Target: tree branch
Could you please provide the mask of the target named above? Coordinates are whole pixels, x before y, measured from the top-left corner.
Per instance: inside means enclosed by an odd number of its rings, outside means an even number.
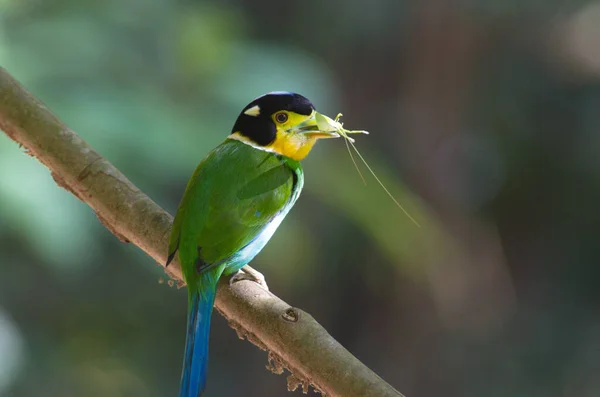
[[[49,111],[41,102],[28,92],[0,66],[0,128],[12,139],[26,148],[29,153],[49,168],[55,181],[91,207],[104,225],[122,241],[133,243],[161,264],[165,263],[168,238],[173,218],[134,185],[129,180]],[[215,307],[226,317],[241,339],[245,338],[269,353],[269,369],[280,374],[285,367],[293,374],[288,377],[288,389],[293,391],[301,385],[305,393],[310,385],[326,396],[361,397],[403,396],[365,366],[334,339],[307,313],[292,307],[253,282],[241,281],[231,286],[226,281],[220,284]],[[183,284],[179,264],[175,262],[168,270],[169,276]]]

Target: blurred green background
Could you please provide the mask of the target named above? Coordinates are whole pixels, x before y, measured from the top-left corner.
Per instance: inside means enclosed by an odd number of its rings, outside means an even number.
[[[361,360],[408,397],[600,396],[600,243],[600,2],[395,0],[278,2],[273,0],[186,1],[158,0],[0,0],[0,64],[160,205],[173,213],[196,163],[227,136],[240,109],[253,98],[271,90],[294,90],[307,96],[326,114],[344,113],[346,126],[371,130],[371,136],[357,136],[359,148],[399,200],[424,226],[416,229],[369,176],[364,187],[340,141],[321,142],[304,163],[306,180],[304,195],[264,251],[252,264],[264,273],[273,292],[291,304],[310,312],[329,332]],[[135,247],[124,245],[103,228],[89,208],[55,185],[47,170],[0,133],[0,397],[49,396],[176,396],[185,334],[186,293],[158,282],[165,273]],[[207,396],[287,396],[285,378],[266,371],[267,355],[238,338],[219,315],[214,315]]]

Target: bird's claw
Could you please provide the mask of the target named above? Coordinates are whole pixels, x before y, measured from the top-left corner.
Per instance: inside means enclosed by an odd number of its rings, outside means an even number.
[[[269,289],[265,279],[264,275],[256,270],[249,266],[245,266],[231,277],[229,282],[231,286],[238,281],[247,280],[252,281],[258,284],[263,288],[269,292]]]

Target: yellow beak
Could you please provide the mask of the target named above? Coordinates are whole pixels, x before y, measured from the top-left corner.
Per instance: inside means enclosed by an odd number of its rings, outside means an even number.
[[[339,138],[340,136],[334,127],[336,122],[327,116],[314,111],[310,118],[292,128],[291,132],[305,135],[317,139]]]

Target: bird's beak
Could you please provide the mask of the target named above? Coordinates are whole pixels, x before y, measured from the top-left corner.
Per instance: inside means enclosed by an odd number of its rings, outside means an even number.
[[[314,111],[310,118],[292,128],[294,133],[302,134],[311,138],[320,139],[335,138],[339,138],[340,136],[334,127],[337,123],[327,116]]]

